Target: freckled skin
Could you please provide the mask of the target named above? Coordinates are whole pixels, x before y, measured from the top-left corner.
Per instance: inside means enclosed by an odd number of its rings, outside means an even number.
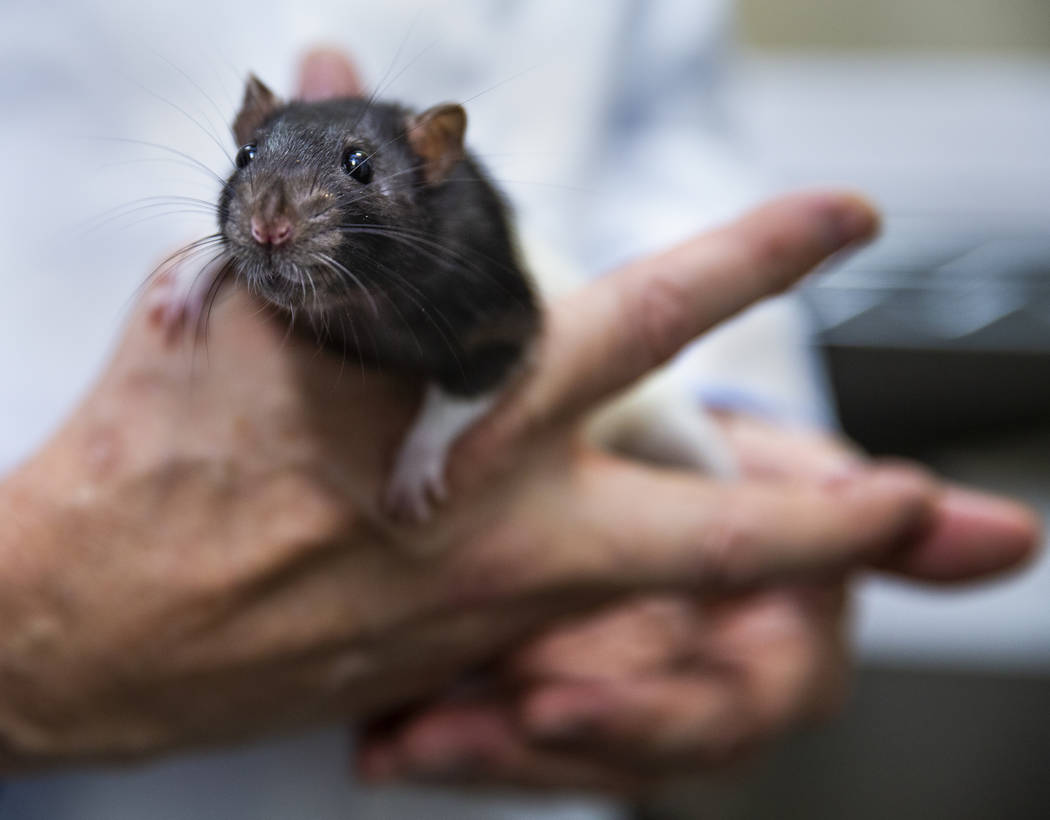
[[[277,108],[253,133],[254,159],[231,174],[219,200],[219,223],[237,274],[255,294],[288,313],[337,352],[368,363],[420,374],[454,394],[473,397],[501,385],[539,328],[540,316],[531,285],[516,256],[503,201],[472,156],[459,157],[440,181],[427,182],[424,162],[412,150],[406,127],[412,112],[397,105],[344,99],[313,103],[294,102]],[[250,233],[253,213],[270,220],[280,215],[292,221],[292,240],[278,246],[259,244]],[[365,184],[344,170],[343,159],[352,149],[364,152],[371,166],[372,179]]]

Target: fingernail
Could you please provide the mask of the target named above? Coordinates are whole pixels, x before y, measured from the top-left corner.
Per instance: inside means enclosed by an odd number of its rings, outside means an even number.
[[[953,486],[946,489],[944,496],[944,504],[954,510],[962,511],[990,526],[1013,529],[1015,533],[1027,541],[1037,541],[1041,524],[1029,508],[1013,500],[966,488]]]
[[[949,487],[941,496],[936,522],[925,538],[916,543],[903,559],[905,570],[921,577],[945,581],[974,580],[1017,567],[1034,556],[1042,540],[1042,523],[1032,511],[1012,501],[957,487]]]
[[[871,239],[877,233],[880,221],[878,213],[870,203],[858,196],[850,196],[844,200],[840,198],[835,201],[828,223],[827,238],[829,247],[833,250],[839,250],[859,241]]]

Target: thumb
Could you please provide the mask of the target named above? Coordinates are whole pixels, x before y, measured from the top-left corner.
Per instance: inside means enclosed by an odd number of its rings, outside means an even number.
[[[361,96],[364,86],[355,65],[340,51],[330,48],[315,48],[306,54],[300,62],[297,97],[307,101],[315,101],[338,97]]]

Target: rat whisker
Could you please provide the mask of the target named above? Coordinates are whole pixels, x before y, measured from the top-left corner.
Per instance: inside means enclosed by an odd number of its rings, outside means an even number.
[[[119,223],[119,230],[125,231],[145,222],[180,215],[206,217],[213,216],[199,210],[175,207],[155,213],[151,213],[121,224],[120,220],[129,219],[135,216],[135,212],[119,214],[110,217],[94,225],[82,229],[85,235],[97,233],[110,226]]]
[[[344,319],[349,320],[350,333],[353,340],[353,347],[357,352],[359,363],[364,374],[364,361],[360,345],[360,341],[355,324],[349,311],[339,311],[334,314],[338,316],[341,334],[340,338],[346,340],[346,326]],[[315,289],[315,311],[320,315],[326,334],[330,334],[330,311],[320,309],[317,295]],[[330,266],[324,258],[314,255],[314,259],[328,271],[336,274],[340,273]],[[342,277],[337,276],[337,280],[349,295],[353,294],[350,284]],[[341,375],[346,356],[346,345],[342,343],[342,363],[340,373]],[[376,348],[376,340],[370,329],[373,348]]]
[[[130,159],[103,163],[98,166],[98,170],[106,170],[114,168],[142,164],[160,164],[165,163],[179,166],[196,171],[200,170],[198,165],[172,157],[141,157]]]
[[[221,123],[226,120],[227,114],[222,111],[212,96],[186,71],[173,61],[166,57],[158,51],[151,49],[156,57],[165,63],[177,72],[189,82],[211,105],[214,110],[218,115]],[[219,132],[211,118],[202,111],[200,113],[206,118],[209,125],[214,131]]]
[[[403,313],[395,300],[389,294],[384,294],[395,313],[411,335],[418,354],[422,358],[424,354],[422,343],[414,326]],[[411,296],[411,294],[406,294],[409,299],[422,314],[426,317],[426,312]],[[394,272],[377,261],[373,259],[373,264],[390,272]],[[391,280],[391,284],[395,286],[399,284],[396,280]],[[439,335],[443,335],[439,327],[438,329]]]
[[[466,269],[477,274],[491,278],[475,261],[470,259],[462,253],[440,243],[421,233],[404,232],[391,226],[380,226],[372,225],[367,227],[344,225],[343,228],[353,233],[380,236],[405,245],[440,263],[444,263],[451,259],[460,263]]]
[[[307,266],[303,268],[303,270],[307,278],[312,292],[312,302],[315,311],[319,310],[320,304],[315,281],[309,267]]]
[[[446,333],[442,328],[440,323],[431,315],[431,311],[417,299],[412,296],[412,290],[419,294],[421,299],[429,301],[416,287],[412,286],[407,278],[394,269],[379,262],[374,262],[381,268],[387,271],[392,277],[389,281],[396,286],[400,287],[401,291],[415,306],[436,331],[446,346],[461,376],[466,378],[466,370],[462,361],[459,348]],[[431,305],[433,312],[437,314],[450,332],[454,334],[454,328],[452,324],[436,306]],[[416,335],[416,342],[422,354],[422,348]],[[416,332],[412,328],[413,336]]]
[[[355,331],[351,319],[351,333],[354,337],[355,341],[354,345],[360,369],[360,374],[363,381],[365,374],[365,367],[363,355],[359,348]],[[347,357],[346,345],[341,345],[340,369],[337,378],[336,383],[337,387],[341,382],[345,370]],[[345,338],[346,331],[343,314],[339,314],[339,322],[341,337]]]
[[[608,197],[608,192],[576,186],[572,186],[538,180],[513,179],[493,176],[492,181],[507,185],[528,185],[553,189],[574,193],[586,194],[591,196]],[[451,176],[444,181],[448,183],[465,184],[478,184],[477,180],[468,178],[458,179]]]
[[[143,209],[168,205],[190,205],[201,208],[212,214],[218,214],[218,207],[214,202],[193,197],[174,195],[158,195],[144,197],[114,206],[93,217],[89,218],[86,222],[104,218],[113,215],[118,215],[122,212],[132,213],[139,208]]]
[[[147,94],[167,105],[182,115],[193,124],[207,137],[215,144],[233,166],[234,160],[223,143],[212,130],[206,127],[183,107],[129,77],[127,79]]]
[[[450,257],[466,264],[475,272],[491,277],[491,273],[478,263],[483,262],[509,272],[513,269],[507,264],[476,249],[463,249],[453,248],[439,240],[440,234],[406,227],[372,223],[366,227],[370,230],[386,232],[392,236],[398,235],[415,240],[428,247],[446,254]]]
[[[296,320],[297,312],[295,308],[290,308],[286,311],[287,315],[287,325],[278,349],[285,349],[291,337],[296,326]],[[264,304],[257,313],[257,315],[267,308],[271,314],[276,313],[279,315],[282,311],[277,311],[272,305]]]
[[[514,295],[494,275],[476,261],[469,258],[464,254],[434,240],[425,234],[391,226],[375,225],[362,226],[358,224],[347,224],[340,227],[356,233],[384,236],[399,242],[405,243],[439,262],[443,262],[450,258],[461,262],[467,270],[486,279],[489,283],[495,285],[509,295]],[[509,270],[498,262],[475,250],[476,257]]]
[[[437,45],[438,41],[436,40],[427,45],[419,52],[395,75],[384,85],[378,84],[376,89],[371,98],[372,103],[378,95],[384,92],[391,86],[417,62]]]
[[[216,254],[203,266],[198,274],[194,284],[203,276],[211,276],[211,281],[202,299],[200,312],[197,318],[197,325],[195,329],[194,338],[201,343],[207,355],[208,329],[212,310],[220,292],[232,274],[232,260],[229,256],[227,249],[223,248],[220,252]],[[217,264],[218,269],[214,276],[211,272]]]
[[[432,301],[427,295],[406,276],[397,269],[372,258],[370,262],[386,272],[391,283],[400,285],[401,289],[423,316],[428,319],[449,346],[455,352],[448,337],[444,335],[445,330],[454,335],[456,328],[454,324]],[[434,312],[444,325],[444,331],[430,313]],[[418,299],[411,297],[414,292]],[[392,305],[396,307],[396,303],[390,300]],[[430,305],[430,312],[426,307]]]
[[[137,301],[138,296],[151,284],[153,280],[201,249],[207,249],[225,241],[220,233],[214,233],[190,242],[181,247],[164,258],[149,274],[133,293],[129,301]]]
[[[534,70],[539,67],[542,63],[537,63],[465,99],[459,101],[458,105],[464,105],[509,83]],[[408,138],[411,133],[419,128],[424,127],[421,121],[414,126],[405,130],[403,133],[379,145],[368,157],[370,159],[379,151],[384,148]],[[372,105],[373,99],[370,99],[368,105]]]
[[[225,186],[226,180],[210,167],[200,160],[187,153],[165,145],[138,139],[119,137],[95,136],[86,139],[124,143],[138,145],[164,151],[186,160],[220,184]]]
[[[383,87],[384,82],[396,65],[416,26],[422,14],[423,9],[421,5],[416,11],[389,63],[382,76],[373,89],[366,101],[364,108],[353,126],[352,130],[356,130],[361,121],[371,108]]]
[[[343,273],[355,283],[368,300],[371,309],[374,316],[378,318],[379,312],[375,302],[369,290],[356,275],[345,266],[327,254],[322,253],[318,253],[314,255],[331,267],[334,271]]]

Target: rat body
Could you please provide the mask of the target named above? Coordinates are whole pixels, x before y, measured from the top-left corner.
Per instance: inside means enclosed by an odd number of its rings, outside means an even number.
[[[531,281],[518,257],[504,202],[462,143],[467,118],[460,105],[440,105],[418,114],[397,105],[361,99],[282,103],[253,75],[232,129],[239,145],[235,169],[221,191],[218,213],[226,259],[204,276],[186,277],[168,300],[182,313],[198,314],[220,275],[230,273],[259,297],[292,317],[294,325],[308,330],[335,352],[416,376],[426,384],[422,405],[398,452],[383,499],[388,515],[423,521],[446,496],[444,478],[446,455],[454,440],[496,402],[541,329],[541,314]],[[685,411],[699,417],[701,410],[679,400],[662,403],[651,398],[625,402],[602,414],[596,425],[611,445],[669,461],[726,474],[729,462],[702,418],[690,426]]]
[[[397,105],[358,98],[282,104],[256,77],[250,77],[233,129],[239,147],[235,169],[220,193],[218,216],[230,272],[255,295],[292,316],[294,323],[340,355],[415,376],[427,385],[420,410],[397,455],[384,498],[385,510],[396,518],[422,520],[445,498],[444,469],[448,449],[463,430],[492,407],[540,329],[540,313],[530,281],[518,260],[503,200],[462,145],[467,116],[459,105],[441,105],[419,114]],[[192,310],[202,306],[210,276],[198,278],[186,300]]]

